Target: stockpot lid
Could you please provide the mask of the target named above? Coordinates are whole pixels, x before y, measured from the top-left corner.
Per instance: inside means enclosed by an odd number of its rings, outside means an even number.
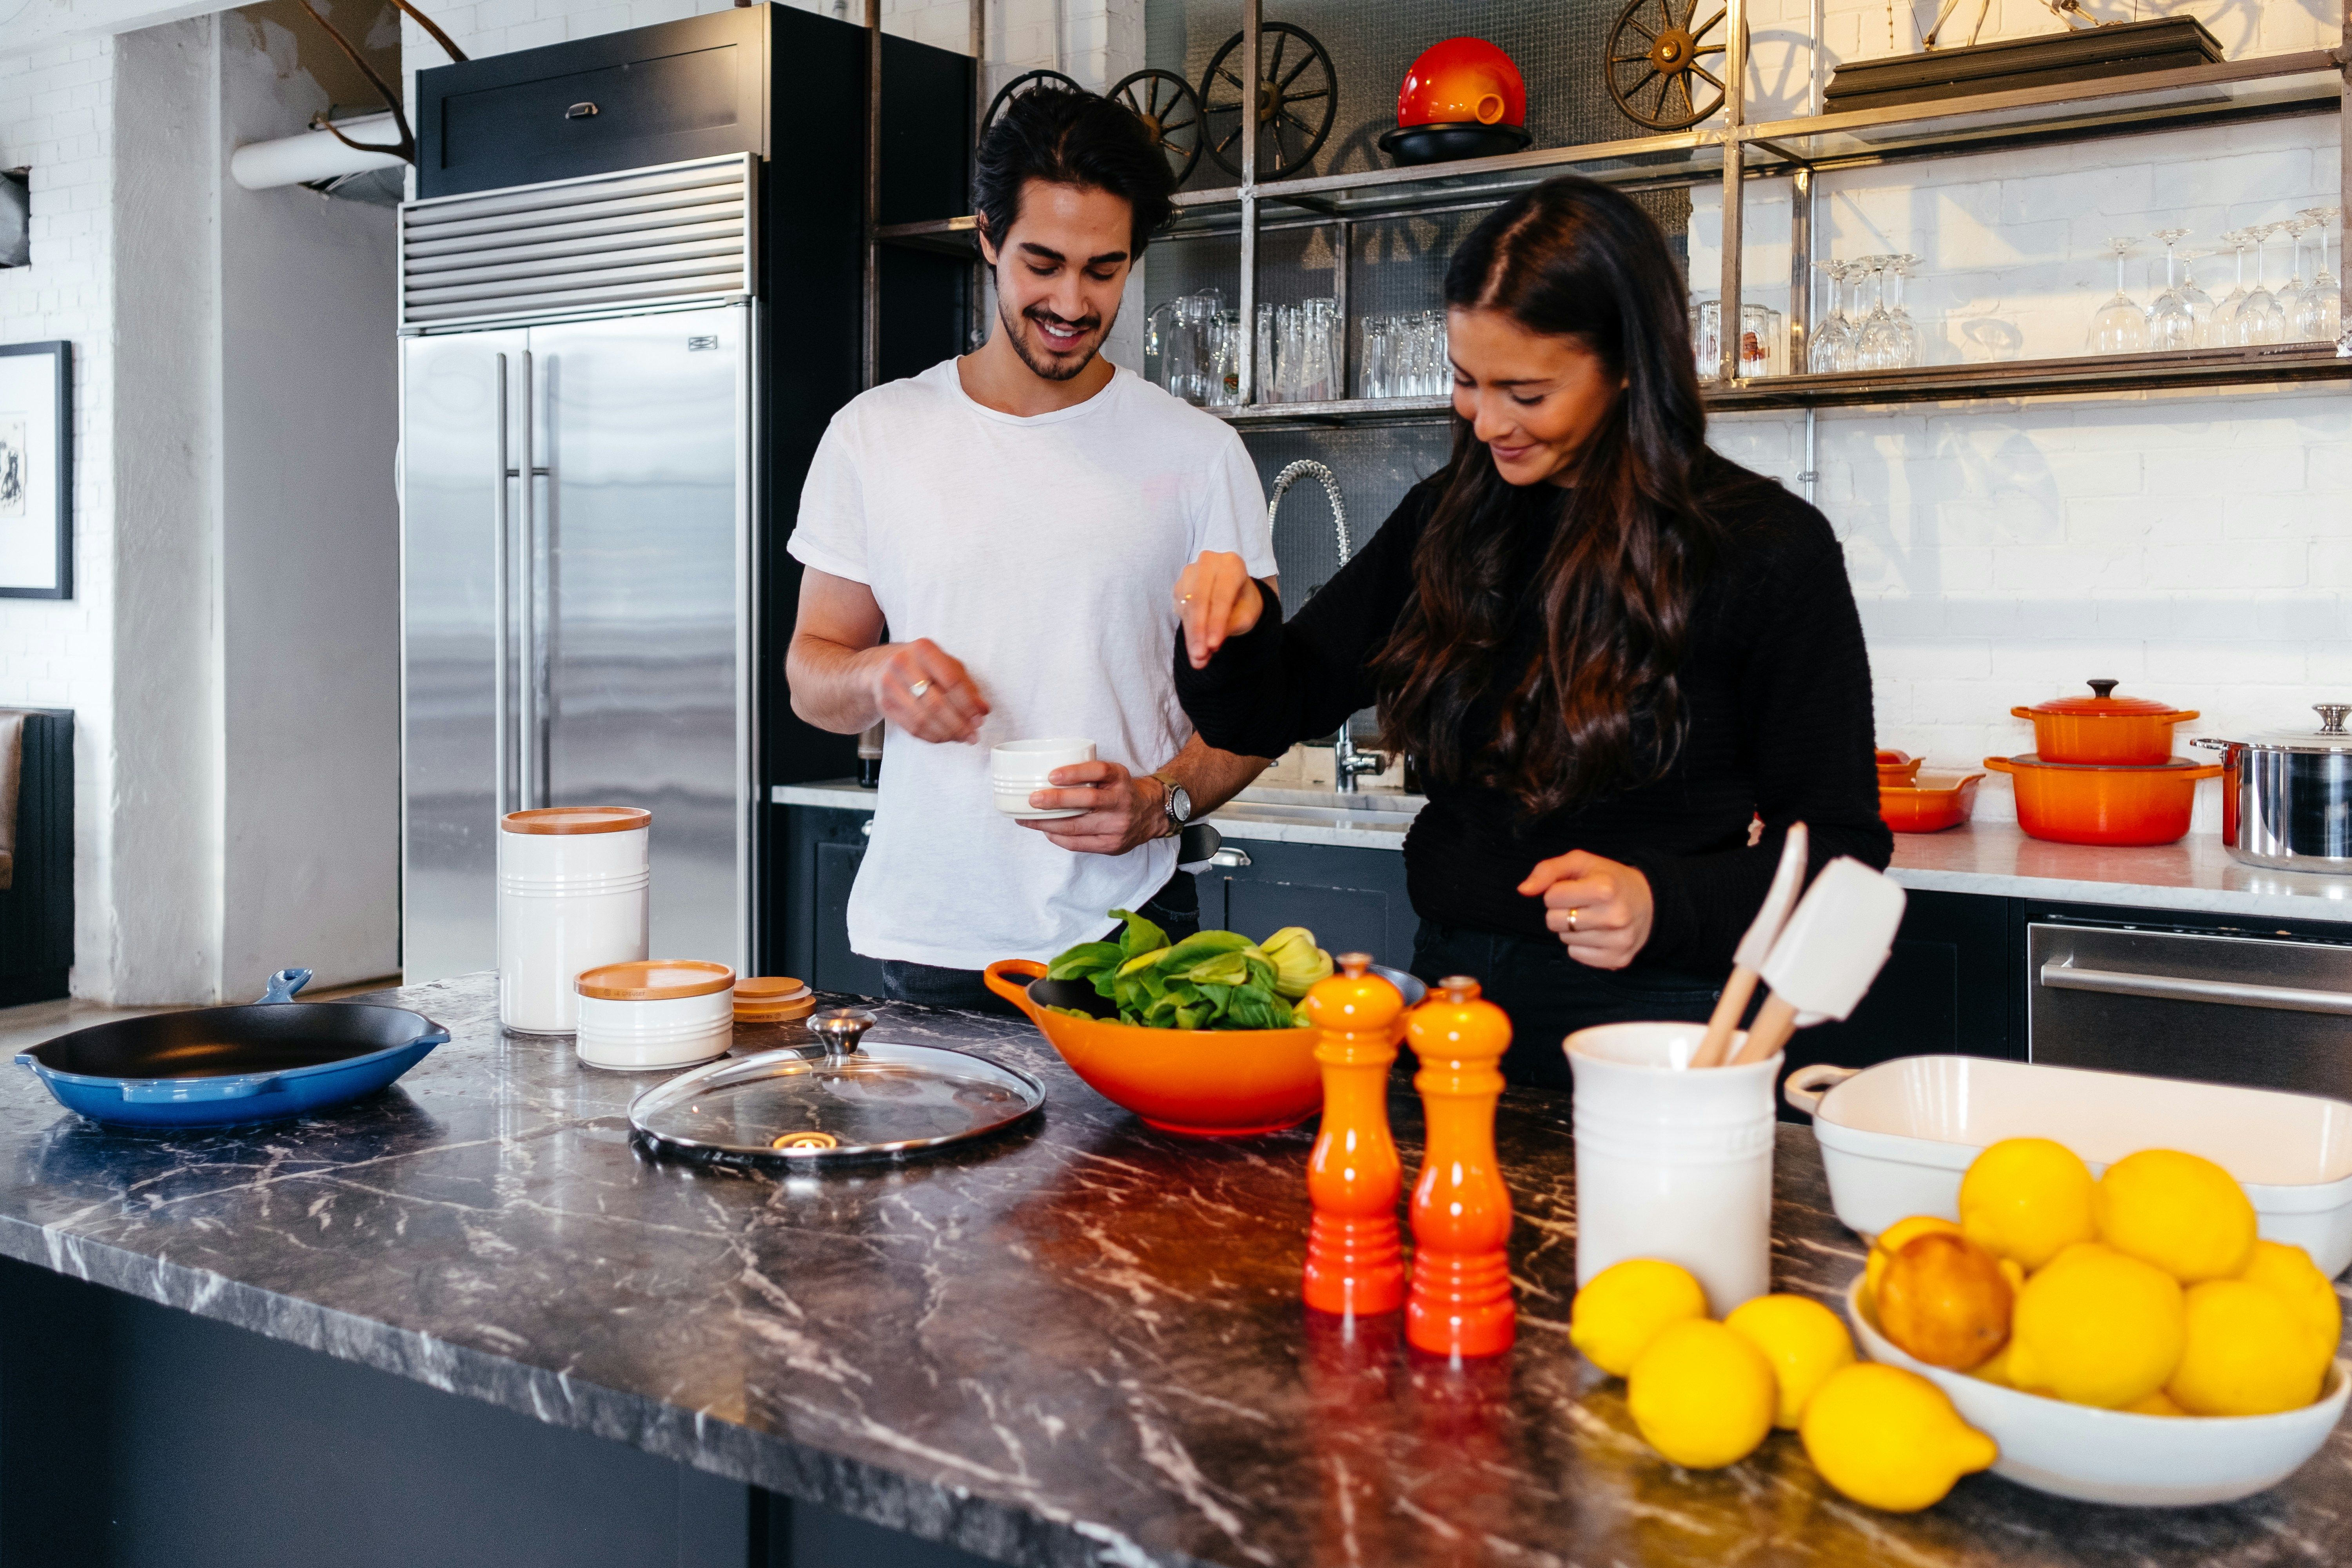
[[[2056,698],[2027,708],[2013,710],[2020,716],[2040,715],[2078,717],[2121,717],[2184,720],[2198,716],[2192,711],[2179,710],[2168,704],[2137,697],[2116,697],[2111,695],[2118,681],[2102,679],[2086,681],[2094,695]]]
[[[2346,732],[2347,715],[2352,713],[2352,704],[2330,702],[2313,705],[2320,723],[2314,729],[2272,731],[2243,738],[2200,738],[2191,743],[2214,750],[2235,746],[2252,750],[2316,753],[2352,753],[2352,733]]]

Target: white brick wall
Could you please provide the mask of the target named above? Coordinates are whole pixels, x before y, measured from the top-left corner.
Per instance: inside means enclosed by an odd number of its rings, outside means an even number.
[[[104,994],[110,839],[107,803],[112,795],[111,737],[113,531],[111,493],[112,279],[110,239],[112,43],[98,37],[52,45],[34,53],[0,58],[0,166],[32,168],[31,266],[0,271],[0,342],[65,339],[74,343],[76,598],[67,602],[0,598],[0,705],[68,707],[77,713],[77,942],[83,962],[75,984],[83,994]]]

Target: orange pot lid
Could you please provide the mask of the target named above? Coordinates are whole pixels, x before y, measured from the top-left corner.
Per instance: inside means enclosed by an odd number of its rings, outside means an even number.
[[[2019,710],[2023,713],[2055,716],[2187,718],[2196,716],[2161,702],[2141,698],[2120,698],[2110,695],[2118,682],[2109,679],[2093,679],[2086,683],[2093,690],[2092,696],[2071,696],[2051,700]]]
[[[2023,753],[2004,760],[2010,766],[2020,771],[2032,769],[2068,772],[2158,773],[2210,768],[2213,764],[2185,757],[2173,757],[2159,764],[2073,763],[2046,761],[2035,753]],[[1988,758],[1987,764],[1991,766],[2000,760]]]
[[[606,965],[583,972],[575,980],[575,989],[580,996],[611,1000],[634,1001],[670,1000],[716,994],[734,985],[734,973],[728,965],[704,961],[673,960],[666,961],[636,961]]]
[[[778,1004],[797,1000],[811,994],[807,983],[797,978],[783,976],[742,977],[735,984],[735,1000],[739,1005],[748,1003]]]
[[[539,835],[573,835],[618,832],[648,826],[651,812],[639,808],[622,806],[565,806],[525,810],[508,814],[499,820],[502,832]]]

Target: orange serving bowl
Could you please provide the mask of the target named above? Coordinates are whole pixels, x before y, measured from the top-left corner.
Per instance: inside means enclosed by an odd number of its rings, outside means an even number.
[[[1909,782],[1898,784],[1882,781],[1880,787],[1880,812],[1883,819],[1895,832],[1928,833],[1939,831],[1969,820],[1978,787],[1984,775],[1981,772],[1957,774],[1917,773],[1916,762]]]
[[[1269,1030],[1163,1030],[1054,1012],[1037,1005],[1011,976],[1044,977],[1048,966],[1036,961],[1013,959],[992,963],[983,973],[986,985],[1024,1012],[1086,1084],[1160,1131],[1195,1137],[1236,1137],[1280,1131],[1300,1123],[1321,1109],[1322,1078],[1313,1053],[1320,1035],[1308,1026]]]

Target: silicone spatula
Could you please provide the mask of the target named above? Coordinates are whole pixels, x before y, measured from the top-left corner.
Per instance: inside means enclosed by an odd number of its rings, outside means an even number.
[[[1753,994],[1761,965],[1769,955],[1802,887],[1808,850],[1808,831],[1802,822],[1789,826],[1776,873],[1758,913],[1736,950],[1733,972],[1713,1013],[1706,1032],[1689,1065],[1694,1068],[1717,1067],[1724,1062],[1734,1032]]]
[[[1831,860],[1795,908],[1759,973],[1771,992],[1732,1066],[1761,1061],[1780,1049],[1795,1028],[1848,1017],[1875,979],[1889,954],[1906,904],[1905,891],[1892,880],[1849,857]]]

